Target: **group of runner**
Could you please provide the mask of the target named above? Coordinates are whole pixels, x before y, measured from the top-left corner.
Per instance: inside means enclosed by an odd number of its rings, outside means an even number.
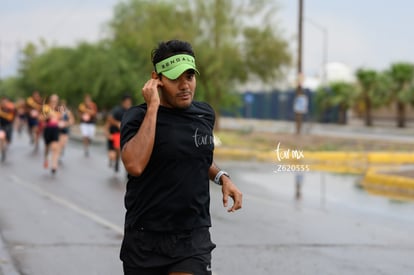
[[[67,106],[65,100],[61,100],[57,94],[53,94],[43,99],[38,91],[34,91],[27,99],[20,99],[14,102],[5,97],[0,97],[0,139],[1,161],[5,162],[7,149],[12,140],[13,128],[21,135],[26,124],[30,140],[34,148],[34,152],[37,152],[39,147],[39,140],[43,137],[44,145],[44,154],[43,167],[46,169],[50,168],[52,174],[55,174],[63,158],[65,149],[69,136],[70,128],[75,122],[75,118],[74,114]],[[117,173],[119,171],[120,153],[120,125],[123,114],[132,104],[132,100],[129,95],[125,95],[122,99],[121,105],[116,107],[108,114],[105,125],[105,134],[107,138],[107,147],[110,167],[114,168]],[[80,123],[80,130],[83,142],[84,153],[85,157],[89,157],[90,153],[89,149],[92,139],[95,135],[98,110],[96,103],[92,99],[90,95],[86,95],[83,101],[78,105],[77,112]]]

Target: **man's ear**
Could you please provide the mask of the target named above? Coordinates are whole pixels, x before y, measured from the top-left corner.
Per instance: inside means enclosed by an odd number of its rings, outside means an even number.
[[[152,71],[151,78],[154,79],[158,79],[159,78],[158,74],[154,71]]]

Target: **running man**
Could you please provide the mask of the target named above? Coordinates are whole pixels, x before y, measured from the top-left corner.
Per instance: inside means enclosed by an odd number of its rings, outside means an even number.
[[[108,116],[106,125],[105,129],[107,134],[108,144],[107,143],[108,149],[108,154],[110,162],[110,168],[113,162],[114,164],[115,173],[119,171],[120,151],[120,127],[122,118],[124,114],[132,105],[132,97],[128,95],[124,95],[121,102],[121,105],[114,108]]]
[[[95,126],[97,119],[97,107],[95,103],[91,99],[90,95],[85,95],[84,100],[81,104],[80,102],[78,109],[81,120],[80,125],[81,134],[83,138],[84,153],[87,158],[89,155],[89,148],[91,141],[95,134]]]
[[[34,144],[34,149],[36,153],[38,149],[38,144],[41,131],[41,128],[39,124],[39,115],[42,109],[43,103],[42,97],[41,97],[39,92],[38,91],[34,91],[32,95],[33,96],[28,97],[26,101],[27,112],[28,122],[28,129],[30,140],[31,143]]]
[[[125,221],[125,232],[120,255],[126,275],[144,274],[149,275],[211,275],[211,251],[216,247],[210,237],[209,227],[211,227],[209,179],[222,186],[223,203],[230,213],[242,208],[242,195],[225,171],[219,169],[213,162],[213,131],[215,120],[214,110],[206,103],[193,101],[196,85],[196,66],[194,53],[190,44],[182,41],[173,40],[160,43],[152,53],[152,61],[154,68],[150,78],[141,90],[146,103],[129,109],[123,117],[121,129],[121,152],[124,165],[129,175],[125,199],[126,214]],[[229,197],[233,198],[233,205],[228,206]]]
[[[8,146],[11,142],[12,139],[13,123],[15,116],[15,107],[13,103],[5,97],[0,99],[0,146],[1,162],[4,162],[6,158],[6,153]]]
[[[44,157],[44,167],[46,170],[49,166],[49,153],[51,153],[51,172],[54,176],[58,168],[58,162],[60,153],[59,140],[59,123],[61,114],[58,108],[59,98],[55,93],[49,97],[47,102],[43,106],[40,118],[44,124],[43,135],[44,140],[45,144]]]
[[[22,98],[21,98],[17,100],[15,105],[16,111],[15,128],[20,136],[23,130],[24,125],[28,124],[27,123],[26,103],[24,99]]]
[[[75,121],[74,116],[70,109],[67,106],[66,100],[61,100],[59,107],[60,115],[60,119],[58,124],[59,126],[59,141],[60,155],[59,162],[61,163],[63,160],[64,151],[69,138],[70,128],[74,123]]]

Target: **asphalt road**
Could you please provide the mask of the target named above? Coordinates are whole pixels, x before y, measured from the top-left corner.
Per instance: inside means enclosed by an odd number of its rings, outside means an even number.
[[[294,174],[286,172],[274,173],[276,165],[271,163],[217,162],[230,173],[244,194],[244,208],[236,213],[228,214],[222,206],[219,186],[211,185],[211,209],[213,221],[212,235],[217,247],[213,255],[214,275],[294,274],[413,274],[414,240],[414,204],[391,201],[384,198],[370,196],[354,186],[358,177],[336,175],[313,172],[304,173],[303,196],[300,202],[294,199]],[[84,157],[80,144],[70,143],[65,155],[64,164],[54,177],[42,167],[42,153],[33,154],[25,136],[21,138],[16,136],[5,163],[0,165],[0,230],[4,243],[4,251],[8,252],[18,274],[43,275],[122,274],[121,263],[118,258],[124,216],[123,199],[125,188],[125,172],[116,174],[108,168],[105,147],[97,145],[93,147],[89,158]],[[13,275],[10,263],[0,247],[0,274]]]

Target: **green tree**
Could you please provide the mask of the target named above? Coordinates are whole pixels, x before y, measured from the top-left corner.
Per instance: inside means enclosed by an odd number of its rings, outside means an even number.
[[[10,77],[0,80],[0,97],[5,96],[14,100],[25,96],[24,92],[20,87],[19,79],[16,77]]]
[[[338,124],[346,124],[347,121],[346,116],[348,109],[352,107],[355,103],[358,95],[357,91],[354,85],[350,83],[344,82],[333,82],[327,87],[320,87],[317,91],[316,98],[316,102],[320,111],[323,111],[329,108],[337,107],[339,115],[338,118]]]
[[[135,62],[137,70],[144,76],[149,76],[152,66],[149,61],[149,53],[157,42],[172,39],[186,40],[192,43],[196,53],[198,67],[201,74],[198,79],[197,98],[208,101],[218,112],[223,108],[233,105],[235,101],[232,93],[236,84],[245,82],[252,76],[266,82],[271,82],[282,76],[283,68],[290,65],[291,58],[288,49],[288,44],[275,29],[270,20],[274,12],[269,1],[252,1],[247,5],[234,0],[206,0],[184,1],[161,1],[131,0],[121,3],[116,7],[114,17],[110,25],[113,43],[122,48],[126,49],[127,54]],[[251,21],[259,23],[248,25]],[[256,20],[252,20],[255,14]]]
[[[406,103],[410,103],[414,101],[413,81],[414,79],[414,68],[413,64],[409,63],[393,63],[391,67],[388,72],[391,82],[391,99],[395,102],[396,106],[397,116],[397,127],[401,128],[405,127],[406,123]]]
[[[373,126],[372,115],[372,110],[381,106],[386,105],[389,101],[390,97],[389,92],[390,85],[389,78],[386,74],[377,72],[377,71],[370,69],[361,69],[363,68],[357,70],[356,74],[358,81],[359,100],[362,101],[362,105],[364,120],[366,126]]]
[[[176,1],[168,0],[151,1],[147,0],[130,0],[116,5],[113,18],[109,23],[109,31],[107,39],[94,44],[82,43],[73,48],[65,47],[50,47],[42,41],[39,46],[31,43],[25,47],[19,72],[21,88],[29,93],[37,89],[45,96],[53,93],[57,93],[68,100],[70,105],[79,102],[85,93],[90,93],[100,106],[109,107],[119,101],[120,94],[126,91],[133,91],[138,101],[142,101],[140,90],[153,69],[150,60],[150,52],[158,42],[173,39],[179,39],[191,42],[196,52],[198,66],[201,74],[198,80],[197,99],[208,101],[219,112],[223,108],[234,107],[240,98],[234,95],[236,85],[248,80],[252,77],[269,83],[282,76],[283,69],[291,63],[287,43],[276,30],[270,20],[274,14],[270,0],[244,2],[217,0],[180,0]]]
[[[19,81],[19,85],[24,92],[25,96],[29,95],[32,91],[36,89],[36,82],[35,77],[37,71],[33,70],[35,60],[38,54],[38,49],[34,43],[29,43],[22,49],[22,58],[19,65],[18,75]]]
[[[30,94],[35,89],[40,91],[44,97],[45,96],[55,93],[66,99],[70,105],[74,106],[78,104],[86,93],[90,94],[97,103],[100,108],[110,108],[119,102],[121,94],[135,89],[137,78],[129,62],[122,53],[105,41],[95,44],[81,43],[76,48],[62,47],[46,47],[41,51],[37,50],[36,46],[29,44],[26,48],[28,53],[25,54],[20,67],[21,83],[21,87],[28,90]]]
[[[358,69],[356,73],[360,90],[362,102],[363,102],[364,120],[366,126],[372,126],[372,118],[371,114],[372,106],[372,98],[375,94],[375,89],[377,74],[378,73],[374,70],[362,69]]]

